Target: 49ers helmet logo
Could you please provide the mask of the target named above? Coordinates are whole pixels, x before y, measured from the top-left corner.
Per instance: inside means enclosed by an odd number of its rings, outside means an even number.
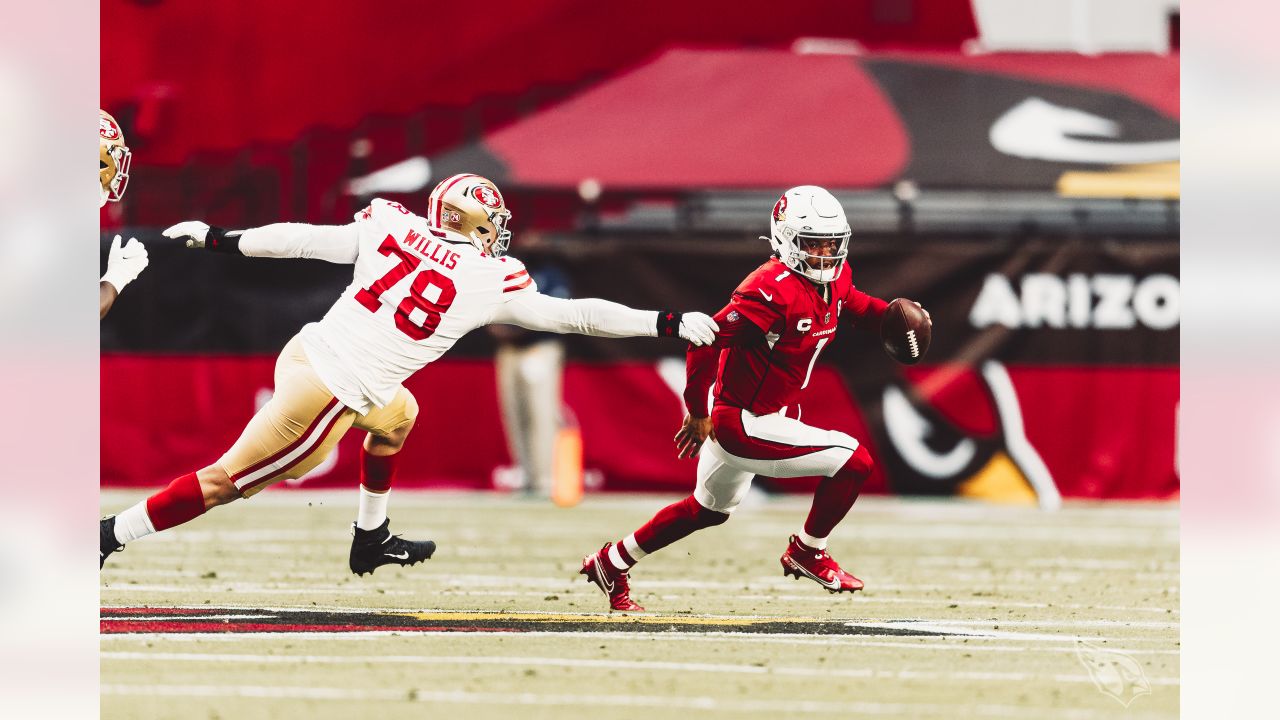
[[[120,129],[113,119],[104,116],[100,116],[100,134],[101,138],[109,141],[118,140],[122,137]]]
[[[472,192],[473,196],[483,205],[492,209],[497,209],[501,207],[502,203],[502,199],[494,189],[486,185],[478,185]]]
[[[787,199],[784,194],[775,204],[772,214],[773,219],[779,222],[784,221],[786,217]]]

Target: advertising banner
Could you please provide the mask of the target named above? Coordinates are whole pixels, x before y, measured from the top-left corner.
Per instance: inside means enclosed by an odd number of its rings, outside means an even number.
[[[821,358],[801,402],[805,422],[850,433],[868,445],[878,464],[867,491],[970,496],[1053,505],[1062,497],[1157,498],[1178,493],[1176,458],[1179,308],[1178,247],[1175,240],[860,238],[851,247],[849,269],[858,287],[881,298],[909,297],[931,309],[934,344],[920,366],[897,366],[868,328],[844,328]],[[215,460],[269,395],[274,355],[303,324],[320,318],[351,277],[347,268],[314,261],[253,260],[198,253],[155,243],[152,255],[171,271],[142,275],[103,324],[102,459],[105,485],[154,485]],[[645,338],[613,340],[568,336],[563,398],[567,421],[580,427],[588,483],[607,490],[685,490],[693,483],[694,463],[675,460],[671,438],[683,415],[684,349],[678,341]],[[643,308],[718,311],[740,279],[768,256],[764,242],[737,238],[578,238],[515,251],[533,268],[556,267],[572,280],[573,297],[600,297]],[[510,464],[497,396],[492,337],[479,330],[406,383],[423,408],[398,479],[405,486],[492,487],[496,470]],[[353,433],[331,460],[297,485],[346,486],[355,481],[359,438]],[[765,488],[784,491],[812,488],[813,480],[761,481]]]

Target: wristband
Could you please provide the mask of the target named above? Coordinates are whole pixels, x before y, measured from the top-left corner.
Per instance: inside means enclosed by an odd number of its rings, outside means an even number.
[[[683,313],[672,311],[663,311],[658,313],[656,328],[658,337],[679,337],[679,330]]]
[[[228,230],[214,226],[210,226],[206,236],[205,249],[216,252],[236,254],[241,254],[238,246],[243,230]]]

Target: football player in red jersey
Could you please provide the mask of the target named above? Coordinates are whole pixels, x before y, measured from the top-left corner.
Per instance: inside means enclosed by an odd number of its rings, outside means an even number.
[[[877,330],[888,303],[854,288],[846,260],[851,231],[840,203],[824,188],[800,185],[785,192],[774,206],[771,223],[772,257],[747,277],[734,292],[729,304],[713,317],[721,329],[714,346],[690,347],[687,357],[686,416],[675,438],[680,458],[698,456],[697,481],[693,494],[664,508],[633,533],[584,558],[581,573],[605,591],[613,610],[643,611],[629,596],[628,571],[638,560],[696,531],[725,522],[744,496],[754,475],[782,478],[822,476],[803,527],[791,539],[781,559],[784,574],[809,577],[833,593],[861,590],[863,582],[841,568],[826,550],[829,534],[849,511],[872,467],[872,457],[858,440],[842,432],[817,428],[801,422],[798,402],[822,350],[831,342],[843,315],[850,322],[867,322]],[[708,413],[708,393],[714,380],[714,404]]]

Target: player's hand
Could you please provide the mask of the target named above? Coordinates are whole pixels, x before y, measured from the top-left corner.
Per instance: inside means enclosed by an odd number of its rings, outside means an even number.
[[[699,453],[702,446],[709,437],[714,440],[714,436],[711,418],[695,418],[690,415],[686,415],[680,429],[676,434],[674,438],[677,447],[679,459],[696,457]]]
[[[715,321],[710,317],[702,313],[691,312],[682,314],[679,330],[679,334],[681,338],[694,344],[700,346],[712,344],[719,329]]]
[[[205,248],[210,226],[202,221],[184,221],[169,227],[162,232],[164,236],[173,239],[185,238],[185,244],[187,248],[195,248],[200,249]]]
[[[102,276],[101,281],[108,282],[116,289],[117,293],[122,292],[126,285],[136,279],[149,263],[148,253],[144,245],[135,238],[130,238],[127,243],[123,244],[121,235],[115,235],[109,252],[107,272]]]
[[[927,309],[923,308],[923,307],[920,303],[916,301],[912,301],[924,314],[927,320],[931,323],[931,316]]]

